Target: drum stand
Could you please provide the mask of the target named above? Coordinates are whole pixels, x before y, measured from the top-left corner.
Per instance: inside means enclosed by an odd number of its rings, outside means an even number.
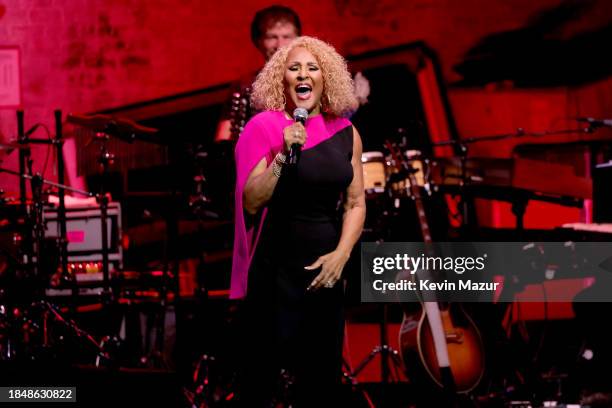
[[[346,375],[349,379],[353,379],[358,376],[361,371],[379,354],[381,358],[381,383],[386,384],[392,382],[399,382],[399,370],[402,370],[402,363],[398,351],[391,347],[388,342],[388,334],[387,330],[388,322],[388,303],[382,303],[382,311],[383,317],[380,321],[379,328],[380,344],[372,349],[369,355],[364,358],[357,366],[353,372]]]
[[[37,283],[42,283],[42,249],[44,238],[43,203],[43,185],[48,184],[57,187],[59,200],[57,221],[58,221],[59,232],[56,244],[59,251],[59,260],[62,276],[67,276],[67,248],[65,194],[67,187],[64,183],[64,163],[62,151],[63,146],[62,135],[62,115],[60,110],[54,110],[56,130],[55,139],[51,138],[47,129],[48,139],[29,138],[39,127],[47,128],[39,123],[35,125],[25,132],[24,121],[24,110],[17,110],[18,142],[22,147],[19,151],[19,172],[11,173],[20,177],[20,204],[22,214],[28,214],[28,218],[32,227],[32,235],[27,237],[27,245],[24,260],[26,268],[30,268]],[[40,174],[34,174],[32,167],[33,162],[31,158],[30,147],[37,144],[46,145],[55,148],[57,163],[58,183],[51,183],[43,179]],[[33,212],[27,211],[27,202],[26,179],[30,179],[33,202]],[[76,299],[76,292],[73,292],[73,300]],[[35,257],[36,261],[30,258],[31,254]]]
[[[54,110],[56,129],[55,140],[49,135],[49,139],[35,139],[29,137],[37,128],[44,125],[36,124],[29,131],[24,132],[24,114],[23,110],[17,110],[18,135],[19,151],[19,172],[0,168],[0,172],[10,174],[20,178],[20,205],[22,214],[26,214],[32,226],[32,235],[28,236],[23,261],[25,268],[32,271],[37,284],[42,283],[42,261],[43,256],[42,249],[44,238],[43,199],[43,186],[47,185],[57,188],[59,201],[58,212],[58,226],[60,230],[56,241],[59,251],[59,260],[62,276],[68,276],[66,224],[65,190],[87,196],[93,196],[89,192],[69,187],[64,184],[64,163],[62,151],[63,144],[62,137],[62,115],[60,110]],[[35,144],[50,145],[56,149],[58,179],[57,183],[44,179],[40,174],[34,174],[32,168],[33,162],[30,157],[30,147]],[[28,179],[31,184],[33,204],[31,211],[27,207],[27,196],[26,183]],[[77,293],[73,286],[73,297],[75,300]]]

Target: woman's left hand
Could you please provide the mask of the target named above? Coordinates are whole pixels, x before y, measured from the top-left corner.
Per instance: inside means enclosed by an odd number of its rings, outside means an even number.
[[[307,270],[313,270],[321,267],[321,271],[315,278],[306,290],[315,290],[323,287],[327,288],[331,288],[340,280],[343,269],[349,258],[350,254],[337,250],[321,256],[312,264],[304,268]]]

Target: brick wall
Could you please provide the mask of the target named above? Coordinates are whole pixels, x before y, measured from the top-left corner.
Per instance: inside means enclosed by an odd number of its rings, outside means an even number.
[[[40,121],[52,126],[52,109],[81,112],[113,107],[226,82],[260,65],[262,60],[249,41],[249,23],[256,9],[269,5],[270,1],[140,0],[0,0],[0,45],[15,45],[21,48],[23,106],[26,111],[26,127]],[[562,0],[515,0],[511,1],[461,0],[323,0],[316,2],[286,2],[302,16],[305,33],[316,35],[333,43],[342,53],[355,53],[422,39],[439,53],[446,79],[451,82],[460,78],[451,70],[466,51],[485,35],[522,26],[536,13],[560,4]],[[0,109],[0,130],[5,140],[14,136],[16,131],[14,110]],[[45,148],[35,148],[36,166],[42,166]],[[13,187],[17,185],[3,177],[0,186]],[[10,156],[4,164],[12,169],[17,163]]]

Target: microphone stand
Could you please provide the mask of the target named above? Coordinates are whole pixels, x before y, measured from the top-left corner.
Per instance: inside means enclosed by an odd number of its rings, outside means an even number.
[[[106,143],[109,139],[109,135],[103,132],[99,132],[95,135],[102,143],[100,150],[100,154],[98,161],[101,170],[100,175],[100,190],[97,195],[97,199],[100,205],[101,221],[102,249],[102,261],[103,285],[102,300],[103,304],[109,304],[112,300],[112,294],[110,282],[109,261],[108,230],[107,219],[108,221],[108,197],[105,190],[105,184],[109,166],[114,159],[114,155],[109,151]]]
[[[34,245],[31,234],[25,234],[25,241],[21,255],[20,266],[29,271],[32,267],[32,256],[34,249]],[[30,222],[30,215],[27,206],[27,191],[26,178],[22,176],[19,181],[20,203],[20,213]],[[25,132],[24,119],[24,110],[17,110],[18,143],[27,146],[28,142],[28,137]],[[28,175],[26,166],[30,158],[31,150],[27,147],[23,149],[19,149],[19,173],[16,175]],[[24,270],[22,273],[26,273]]]
[[[24,110],[18,110],[17,113],[18,141],[21,144],[27,144],[27,137],[25,133],[24,126]],[[19,149],[19,172],[22,174],[26,174],[26,164],[28,160],[31,153],[29,149]],[[20,205],[22,213],[25,214],[26,212],[27,197],[26,184],[26,180],[22,178],[20,181]]]
[[[61,276],[65,277],[68,276],[67,223],[65,201],[65,176],[62,133],[62,113],[59,109],[54,111],[56,130],[55,138],[53,142],[56,149],[57,164],[58,182],[62,187],[58,187],[58,210],[57,214],[59,229],[60,227],[59,237],[56,242],[59,248],[59,254],[61,269]],[[74,310],[76,310],[78,298],[78,289],[77,285],[76,274],[73,274],[71,281],[72,285],[72,305]]]
[[[43,211],[42,189],[43,184],[41,175],[37,173],[30,178],[30,182],[32,195],[32,199],[34,204],[34,210],[30,217],[33,217],[33,227],[32,231],[33,235],[33,254],[36,259],[33,265],[33,277],[37,291],[39,290],[42,282],[42,248],[44,240]],[[28,162],[29,172],[32,173],[32,160]]]
[[[86,196],[87,197],[93,197],[96,195],[84,190],[79,189],[65,185],[61,185],[57,183],[43,178],[38,174],[34,176],[27,173],[22,173],[0,167],[0,173],[4,173],[13,175],[19,177],[23,178],[25,180],[31,180],[36,177],[39,177],[42,184],[47,185],[58,188],[62,188],[68,191]]]

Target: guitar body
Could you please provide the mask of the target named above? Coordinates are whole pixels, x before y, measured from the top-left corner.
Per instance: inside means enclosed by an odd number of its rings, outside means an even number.
[[[484,352],[481,336],[474,322],[459,304],[450,304],[450,306],[439,310],[446,340],[450,367],[457,392],[466,393],[474,389],[479,383],[484,373]],[[400,352],[409,377],[421,375],[423,370],[439,388],[443,386],[431,329],[426,314],[422,312],[414,314],[405,314],[399,338]],[[420,366],[420,373],[415,364]]]

